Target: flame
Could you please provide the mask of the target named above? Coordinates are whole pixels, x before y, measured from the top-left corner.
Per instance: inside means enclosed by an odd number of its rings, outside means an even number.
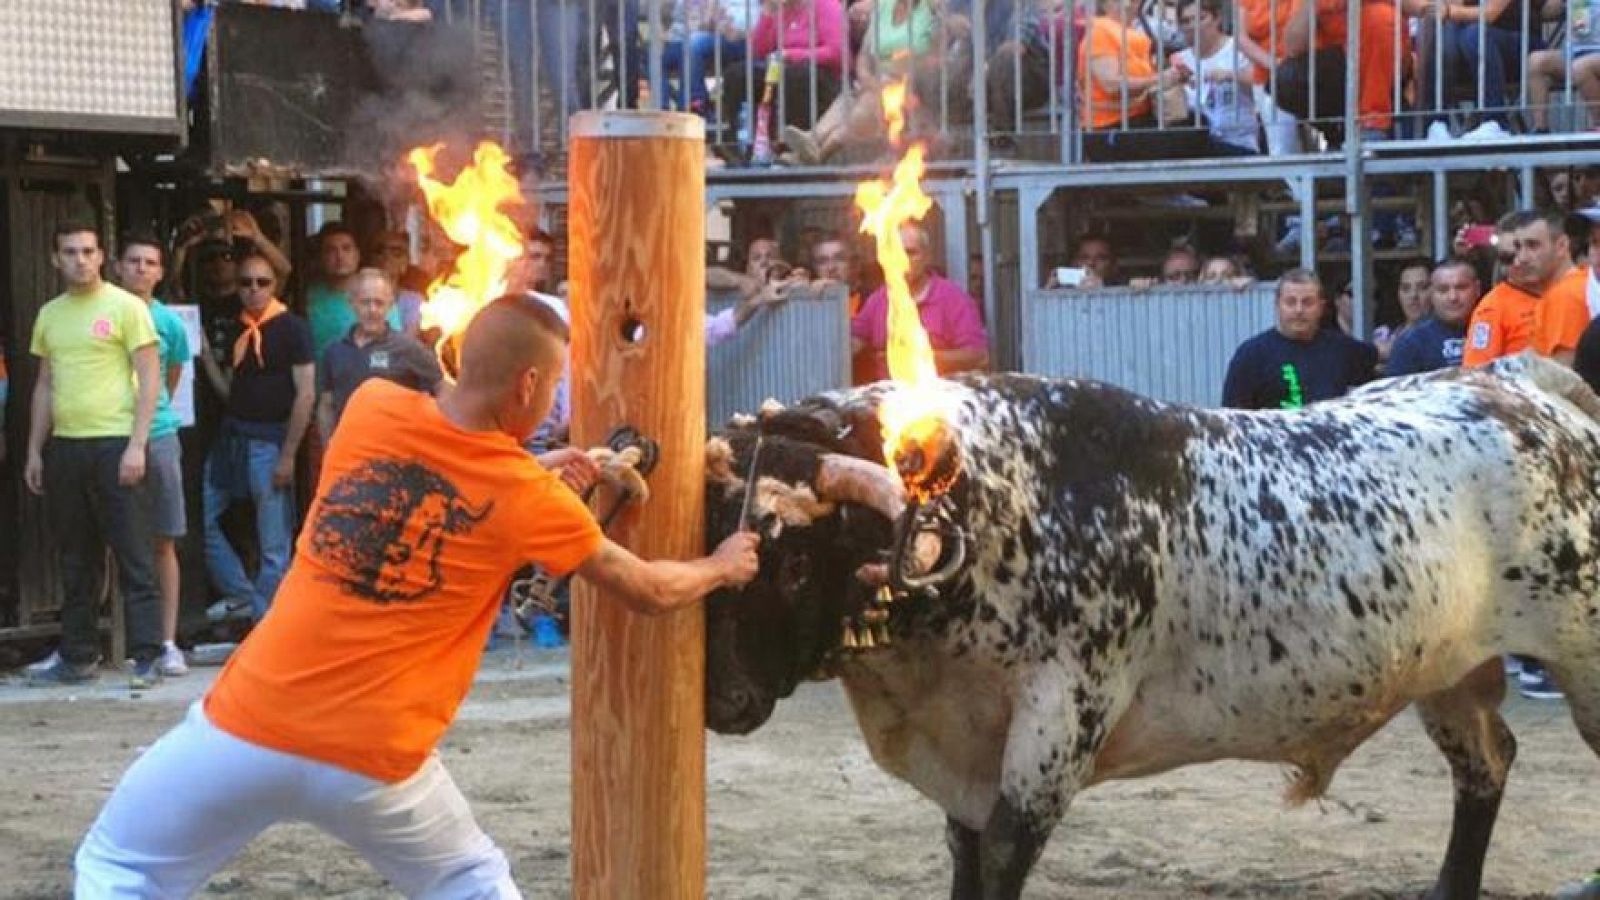
[[[439,345],[440,356],[445,358],[476,311],[506,292],[508,268],[525,252],[521,228],[505,211],[525,205],[518,181],[510,171],[510,157],[499,145],[486,141],[476,147],[472,162],[459,172],[453,182],[445,183],[435,178],[437,158],[444,145],[414,148],[407,156],[426,199],[429,214],[453,242],[465,248],[446,273],[430,284],[421,324],[424,329],[438,328],[442,335]]]
[[[909,261],[899,229],[906,223],[922,219],[933,205],[919,183],[925,169],[925,148],[920,144],[912,145],[896,165],[890,182],[879,179],[859,184],[854,201],[863,213],[861,231],[875,237],[877,257],[884,274],[889,305],[886,355],[891,379],[900,387],[886,396],[878,411],[883,426],[885,459],[894,466],[902,448],[923,447],[939,428],[943,418],[936,385],[939,378],[932,348],[907,281]],[[886,85],[881,99],[892,143],[898,145],[903,134],[906,83],[902,80]]]

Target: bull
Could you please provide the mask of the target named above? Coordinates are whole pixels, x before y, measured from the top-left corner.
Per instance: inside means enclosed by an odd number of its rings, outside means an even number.
[[[707,722],[718,733],[749,733],[804,679],[840,679],[875,762],[945,810],[955,898],[1015,899],[1055,826],[1080,789],[1202,762],[1236,758],[1289,766],[1291,805],[1322,796],[1342,759],[1410,704],[1453,772],[1455,817],[1432,899],[1475,898],[1516,741],[1497,709],[1506,689],[1499,656],[1518,653],[1541,660],[1565,693],[1582,738],[1600,752],[1600,400],[1568,370],[1531,357],[1489,367],[1391,380],[1297,412],[1239,412],[1166,406],[1101,383],[985,374],[941,383],[960,469],[945,496],[956,527],[912,549],[912,570],[948,569],[937,585],[892,592],[882,576],[907,510],[901,482],[886,466],[876,412],[887,385],[831,393],[730,425],[708,448],[708,529],[716,539],[749,521],[764,533],[760,575],[742,591],[714,596],[708,605]]]

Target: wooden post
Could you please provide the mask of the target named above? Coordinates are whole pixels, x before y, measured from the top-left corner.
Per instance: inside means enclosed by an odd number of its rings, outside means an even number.
[[[584,112],[573,117],[570,148],[569,267],[572,321],[572,439],[577,446],[601,445],[615,426],[630,425],[659,444],[660,459],[650,478],[651,499],[612,526],[612,537],[644,558],[691,558],[703,553],[705,408],[704,283],[704,126],[696,115],[654,112]],[[581,581],[575,582],[572,631],[573,895],[580,900],[701,900],[705,880],[704,763],[704,616],[700,607],[655,619],[634,614]]]

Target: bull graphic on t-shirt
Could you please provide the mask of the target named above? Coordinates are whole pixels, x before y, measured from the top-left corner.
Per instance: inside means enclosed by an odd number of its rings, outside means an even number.
[[[419,463],[389,459],[366,462],[339,477],[321,499],[311,526],[310,546],[317,559],[333,571],[349,592],[380,604],[417,601],[435,592],[444,584],[438,560],[447,538],[468,533],[493,510],[493,500],[475,508],[450,481]]]

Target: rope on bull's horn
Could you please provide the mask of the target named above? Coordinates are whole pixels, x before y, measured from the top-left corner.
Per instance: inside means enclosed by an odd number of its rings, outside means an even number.
[[[615,498],[605,513],[597,518],[603,531],[629,505],[647,503],[650,497],[648,482],[638,469],[644,453],[638,446],[627,446],[619,451],[606,447],[592,448],[586,452],[599,468],[599,478],[580,495],[585,504],[589,503],[602,483],[613,488]],[[551,615],[557,611],[556,596],[572,575],[555,578],[536,566],[529,577],[513,580],[510,590],[513,613],[524,630],[533,631],[533,618],[540,613]]]

